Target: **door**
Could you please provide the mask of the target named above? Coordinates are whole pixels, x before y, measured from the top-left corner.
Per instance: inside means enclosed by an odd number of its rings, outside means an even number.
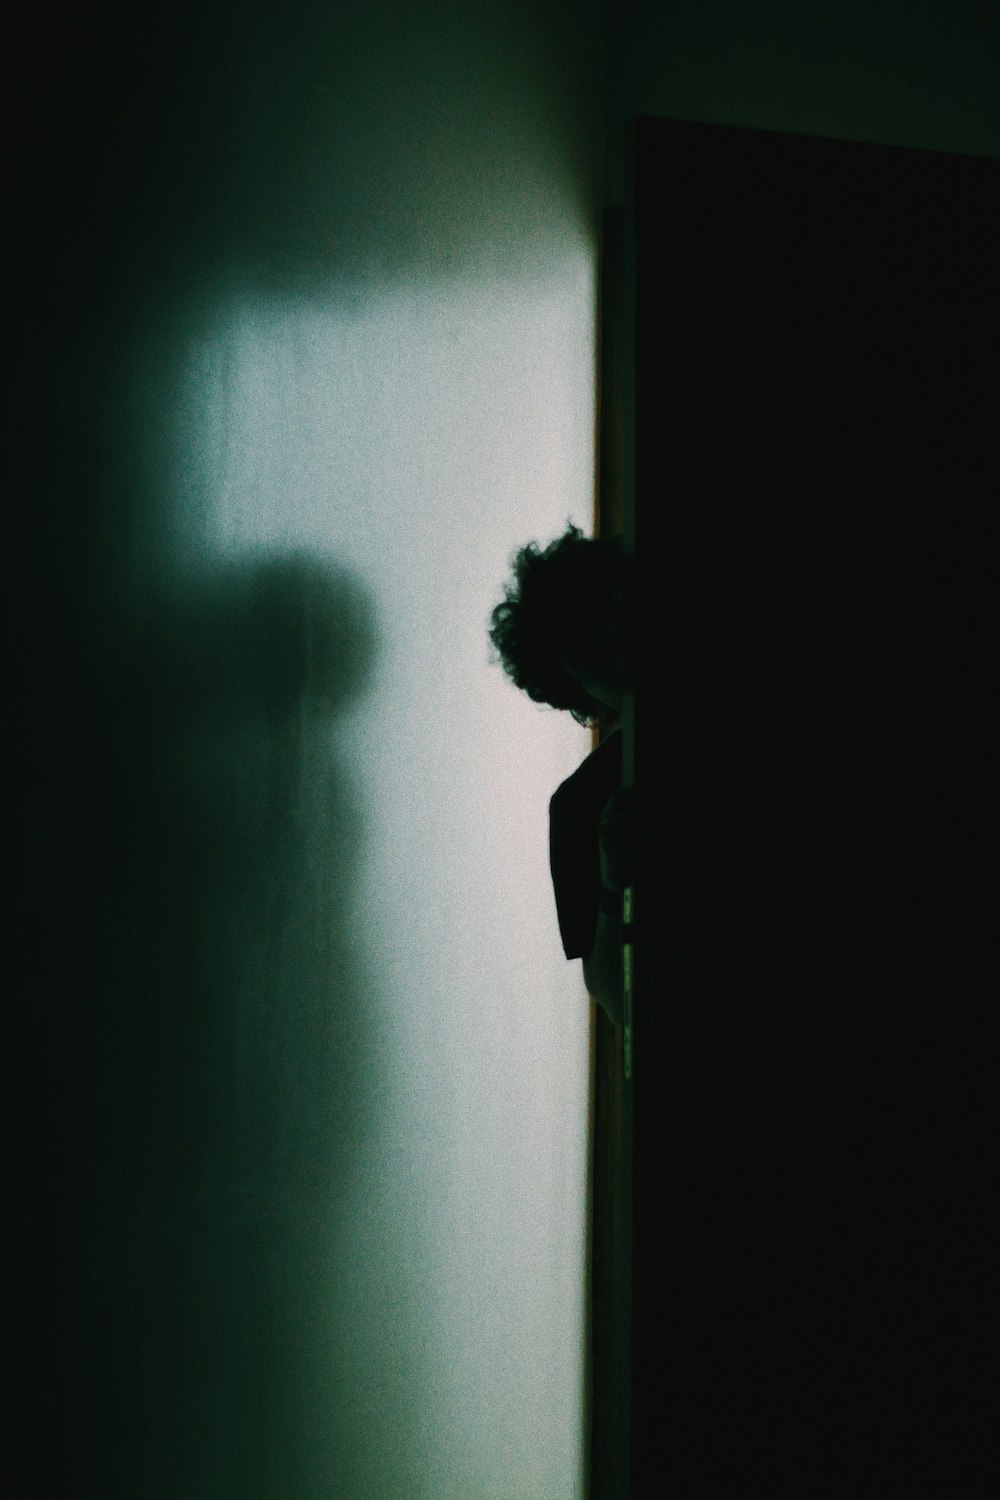
[[[987,866],[995,831],[996,462],[1000,166],[992,160],[671,120],[637,119],[628,127],[625,251],[633,427],[629,495],[644,624],[634,743],[636,784],[649,809],[644,869],[636,894],[634,1061],[633,1477],[654,1468],[669,1495],[794,1494],[843,1497],[864,1476],[871,1493],[900,1493],[915,1480],[941,1494],[979,1494],[988,1469],[986,1304],[993,1092],[988,1047],[997,977]]]

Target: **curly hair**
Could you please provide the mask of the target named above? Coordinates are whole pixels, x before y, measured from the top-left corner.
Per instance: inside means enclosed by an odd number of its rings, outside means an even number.
[[[589,538],[570,521],[565,532],[543,550],[531,541],[511,555],[512,578],[505,587],[505,599],[492,610],[489,636],[497,654],[491,660],[499,662],[513,683],[535,702],[568,711],[579,724],[590,725],[607,713],[607,707],[590,696],[566,667],[570,664],[593,682],[623,682],[624,662],[629,658],[634,620],[634,564],[617,538]]]

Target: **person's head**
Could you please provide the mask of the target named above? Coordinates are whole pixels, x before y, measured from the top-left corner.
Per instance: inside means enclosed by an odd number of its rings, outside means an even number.
[[[633,687],[632,674],[635,618],[634,565],[617,538],[589,538],[570,522],[565,533],[542,550],[531,541],[512,555],[512,578],[505,587],[505,599],[492,610],[489,636],[507,676],[534,701],[568,711],[578,723],[589,724],[620,707],[623,693]]]

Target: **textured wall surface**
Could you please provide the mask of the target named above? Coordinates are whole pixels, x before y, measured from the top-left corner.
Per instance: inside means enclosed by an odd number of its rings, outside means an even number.
[[[548,867],[548,797],[590,749],[586,730],[520,695],[491,660],[486,628],[514,547],[593,516],[596,303],[594,37],[567,51],[560,7],[369,8],[363,21],[295,4],[105,16],[60,58],[39,31],[33,57],[51,95],[25,117],[17,187],[21,223],[14,470],[26,524],[10,589],[23,665],[21,899],[25,904],[16,1268],[28,1287],[15,1380],[17,1494],[352,1500],[582,1495],[586,1165],[590,1010],[579,967],[562,956]]]

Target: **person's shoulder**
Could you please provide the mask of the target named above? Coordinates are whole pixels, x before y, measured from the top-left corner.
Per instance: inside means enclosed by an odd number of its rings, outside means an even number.
[[[606,787],[612,789],[620,781],[622,760],[622,738],[620,727],[611,731],[590,752],[572,774],[564,780],[552,795],[551,804],[584,795],[593,788],[602,790]]]

